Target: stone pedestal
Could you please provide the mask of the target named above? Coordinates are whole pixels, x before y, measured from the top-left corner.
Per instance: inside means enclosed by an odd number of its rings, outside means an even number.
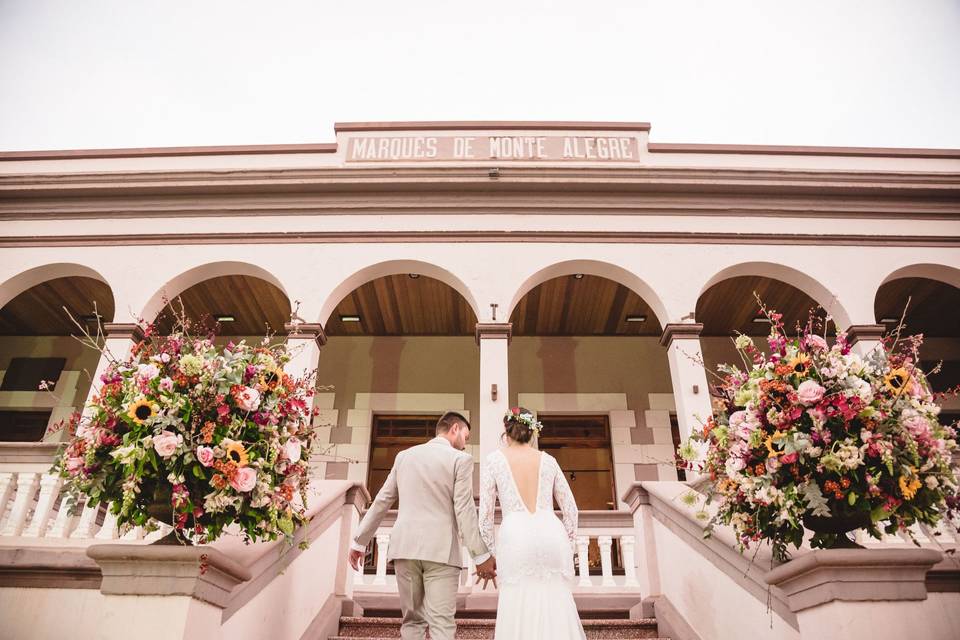
[[[926,640],[952,640],[958,637],[958,628],[951,629],[950,621],[927,603],[926,573],[943,558],[938,551],[927,549],[854,549],[850,550],[816,550],[778,567],[765,576],[766,582],[782,590],[792,611],[796,613],[802,639],[839,638],[846,640],[901,640],[922,637]]]
[[[231,591],[239,584],[251,579],[251,573],[246,568],[210,547],[192,547],[106,544],[91,546],[86,553],[100,566],[103,577],[100,590],[109,602],[103,609],[106,613],[97,627],[101,638],[127,638],[134,632],[142,640],[219,638],[223,610],[228,604]]]

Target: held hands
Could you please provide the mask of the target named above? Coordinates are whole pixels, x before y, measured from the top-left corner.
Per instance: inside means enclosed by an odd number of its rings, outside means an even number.
[[[496,559],[492,556],[484,562],[476,566],[476,571],[474,574],[476,578],[475,584],[479,584],[481,580],[483,580],[483,584],[482,588],[485,590],[488,584],[492,579],[494,588],[497,588],[496,575]]]

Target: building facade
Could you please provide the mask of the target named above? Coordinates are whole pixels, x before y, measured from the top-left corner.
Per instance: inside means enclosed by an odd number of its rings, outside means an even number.
[[[318,482],[358,482],[376,492],[398,450],[430,437],[432,420],[448,408],[464,412],[474,425],[470,448],[478,464],[501,443],[502,417],[510,406],[525,405],[547,424],[541,445],[559,459],[585,513],[633,514],[628,493],[641,481],[677,482],[673,451],[678,441],[710,413],[710,370],[736,356],[729,337],[739,331],[762,341],[770,326],[758,312],[758,301],[783,313],[788,328],[816,313],[856,336],[858,349],[868,350],[904,316],[908,331],[925,333],[925,360],[945,362],[933,385],[944,390],[960,382],[960,152],[948,150],[691,145],[652,143],[645,123],[340,123],[333,144],[13,153],[0,154],[0,417],[0,440],[56,442],[64,437],[54,426],[92,394],[90,380],[105,363],[71,337],[80,325],[104,324],[107,344],[120,354],[129,348],[132,323],[157,318],[169,301],[179,299],[190,315],[220,317],[223,336],[259,339],[266,332],[289,335],[302,346],[291,372],[317,369],[318,384],[333,386],[317,395],[323,454],[315,465]],[[585,555],[605,587],[654,589],[640,572],[645,551],[639,531],[610,536],[598,529],[586,536]],[[2,496],[10,519],[17,482]],[[37,390],[38,380],[57,380],[53,393]],[[944,413],[960,413],[960,401],[947,398]]]

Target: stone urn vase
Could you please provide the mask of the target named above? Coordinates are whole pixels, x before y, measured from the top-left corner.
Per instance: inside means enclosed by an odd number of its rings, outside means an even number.
[[[803,525],[808,529],[822,536],[827,535],[833,536],[833,541],[825,547],[835,549],[864,548],[848,535],[852,531],[868,527],[871,521],[869,512],[861,511],[853,511],[836,513],[830,516],[816,516],[806,512],[802,519]]]
[[[172,526],[174,521],[174,512],[172,504],[172,492],[169,486],[164,483],[156,489],[153,500],[147,507],[146,511],[151,517],[161,523]],[[178,535],[172,527],[170,532],[150,544],[159,545],[191,546],[194,544],[187,537]]]

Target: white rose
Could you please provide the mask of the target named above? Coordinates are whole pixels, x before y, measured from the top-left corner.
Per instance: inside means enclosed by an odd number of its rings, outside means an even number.
[[[250,387],[245,387],[235,394],[235,399],[239,408],[244,411],[254,411],[259,407],[260,401],[260,394],[257,390]]]
[[[290,437],[283,446],[283,451],[284,455],[291,463],[295,463],[300,460],[302,453],[302,442],[296,437]]]

